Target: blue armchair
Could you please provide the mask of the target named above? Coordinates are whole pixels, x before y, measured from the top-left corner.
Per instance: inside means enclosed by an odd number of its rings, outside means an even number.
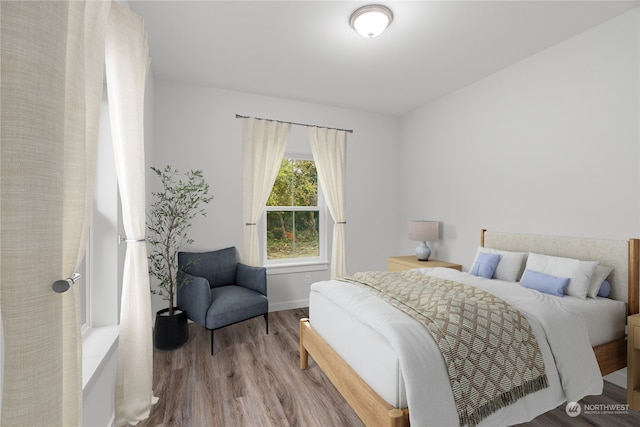
[[[177,294],[177,306],[184,311],[189,319],[211,331],[211,355],[214,355],[214,330],[262,315],[266,323],[266,331],[268,335],[268,306],[266,272],[265,267],[252,267],[239,262],[238,256],[235,246],[224,249],[208,252],[178,252],[179,282],[185,281],[183,286],[179,287]]]

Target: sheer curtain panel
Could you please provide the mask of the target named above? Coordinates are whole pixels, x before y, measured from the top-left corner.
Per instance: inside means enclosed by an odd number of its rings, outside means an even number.
[[[346,141],[347,137],[346,131],[314,127],[308,127],[308,135],[318,174],[318,178],[331,215],[334,221],[333,240],[332,247],[330,277],[334,278],[346,275]]]
[[[292,124],[253,118],[243,118],[243,218],[244,222],[243,243],[243,262],[249,265],[257,266],[261,265],[260,251],[257,225],[263,212],[279,170],[285,151],[291,126]]]
[[[31,2],[27,1],[4,2],[0,4],[1,57],[0,110],[1,135],[0,160],[0,298],[4,343],[4,358],[1,425],[6,426],[18,425],[72,426],[81,424],[82,390],[81,338],[79,327],[79,296],[75,287],[62,294],[54,293],[51,286],[54,281],[72,276],[83,257],[91,208],[99,112],[103,81],[105,27],[110,5],[108,1]]]
[[[148,417],[152,404],[157,401],[152,392],[153,358],[150,290],[145,237],[145,170],[144,145],[144,96],[146,76],[149,68],[148,43],[142,19],[127,9],[114,3],[109,16],[106,44],[106,72],[112,133],[119,190],[122,204],[123,225],[127,238],[127,247],[124,267],[115,398],[116,426],[136,423]]]

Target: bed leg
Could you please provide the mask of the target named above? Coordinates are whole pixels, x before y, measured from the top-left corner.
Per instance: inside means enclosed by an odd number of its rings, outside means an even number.
[[[408,425],[408,417],[404,410],[398,409],[391,409],[388,414],[389,416],[389,427],[403,427]]]
[[[308,353],[304,345],[304,336],[306,325],[308,322],[308,318],[301,318],[300,321],[300,338],[299,336],[300,342],[300,369],[305,370],[308,366]]]

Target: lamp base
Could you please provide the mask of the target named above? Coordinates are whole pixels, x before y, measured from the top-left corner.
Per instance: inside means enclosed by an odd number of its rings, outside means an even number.
[[[416,248],[416,251],[415,251],[417,259],[421,261],[428,261],[429,258],[431,254],[431,249],[427,246],[426,242],[422,241]]]

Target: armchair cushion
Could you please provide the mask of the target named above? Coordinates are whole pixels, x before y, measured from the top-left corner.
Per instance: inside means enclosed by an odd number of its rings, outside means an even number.
[[[266,296],[258,292],[238,286],[222,286],[211,289],[211,304],[208,310],[205,327],[209,329],[215,329],[254,317],[261,315],[268,312],[268,300]]]
[[[206,278],[212,288],[229,285],[236,284],[236,272],[238,261],[237,251],[235,247],[231,247],[223,249],[207,252],[196,253],[190,252],[178,252],[178,263],[180,268],[186,273],[196,276]]]

